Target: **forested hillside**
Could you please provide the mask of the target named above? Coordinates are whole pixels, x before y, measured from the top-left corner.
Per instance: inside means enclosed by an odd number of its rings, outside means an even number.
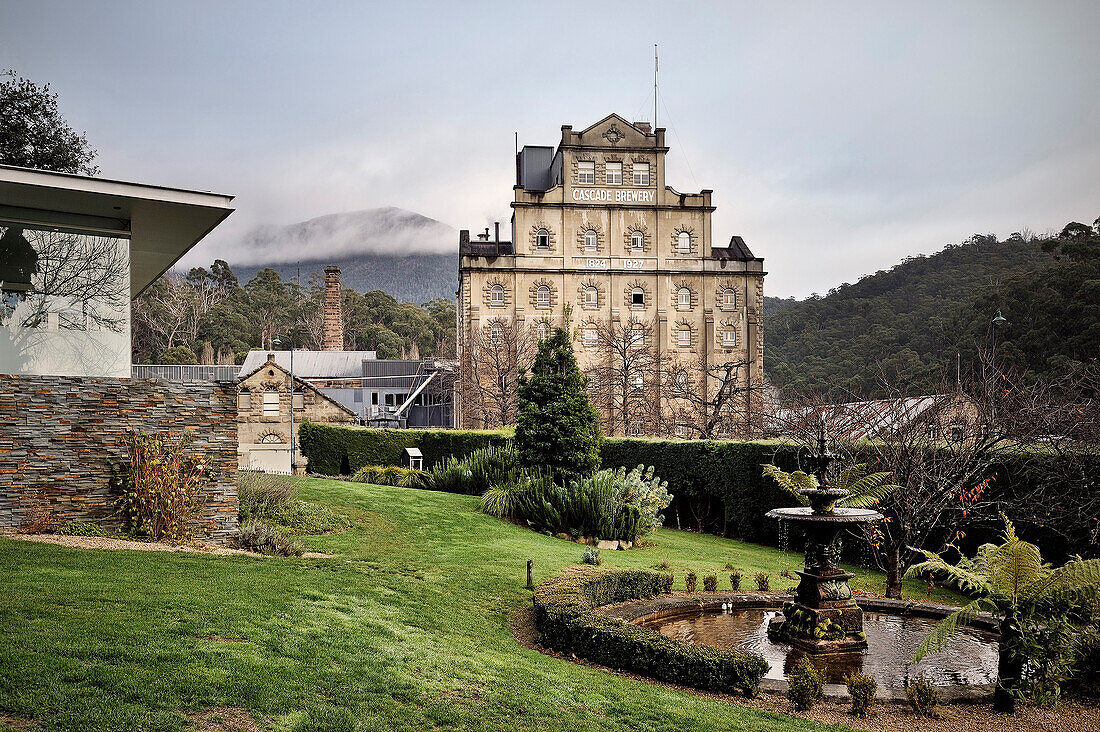
[[[1040,374],[1095,357],[1100,350],[1100,222],[1091,227],[1071,223],[1059,236],[1045,239],[1015,235],[1001,242],[991,235],[979,235],[931,256],[912,257],[891,268],[834,289],[825,296],[794,302],[769,298],[765,305],[765,370],[774,384],[782,389],[874,396],[882,393],[881,379],[904,386],[907,391],[928,393],[940,388],[945,371],[953,375],[957,354],[963,370],[973,367],[978,351],[992,344],[991,320],[999,308],[1007,322],[996,331],[998,361]]]

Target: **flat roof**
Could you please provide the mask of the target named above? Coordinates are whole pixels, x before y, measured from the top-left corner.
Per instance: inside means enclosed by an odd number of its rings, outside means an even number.
[[[79,225],[90,230],[130,238],[131,279],[131,296],[135,297],[175,263],[188,251],[233,212],[231,195],[150,185],[71,174],[0,165],[0,218],[40,225]]]

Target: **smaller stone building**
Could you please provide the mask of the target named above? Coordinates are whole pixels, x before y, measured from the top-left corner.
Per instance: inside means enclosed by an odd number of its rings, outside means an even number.
[[[297,377],[291,378],[290,372],[278,364],[273,353],[268,353],[266,362],[241,376],[237,386],[238,438],[238,468],[271,472],[292,472],[291,460],[292,424],[294,429],[293,440],[295,450],[294,465],[300,472],[304,470],[305,460],[298,448],[297,427],[304,421],[323,423],[354,423],[358,417],[355,412],[331,398],[307,381]]]

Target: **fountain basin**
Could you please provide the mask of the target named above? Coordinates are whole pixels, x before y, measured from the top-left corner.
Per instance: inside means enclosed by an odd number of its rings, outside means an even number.
[[[865,523],[879,520],[884,518],[883,514],[872,509],[852,508],[836,508],[830,513],[824,514],[814,513],[811,507],[791,507],[789,508],[779,508],[769,511],[765,516],[769,518],[799,522],[836,524],[859,523]]]

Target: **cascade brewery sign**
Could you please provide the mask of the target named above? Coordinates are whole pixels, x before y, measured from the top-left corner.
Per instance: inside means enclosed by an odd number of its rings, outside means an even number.
[[[654,203],[656,190],[589,189],[583,189],[573,188],[572,193],[572,200],[577,201],[609,202],[622,203]]]

